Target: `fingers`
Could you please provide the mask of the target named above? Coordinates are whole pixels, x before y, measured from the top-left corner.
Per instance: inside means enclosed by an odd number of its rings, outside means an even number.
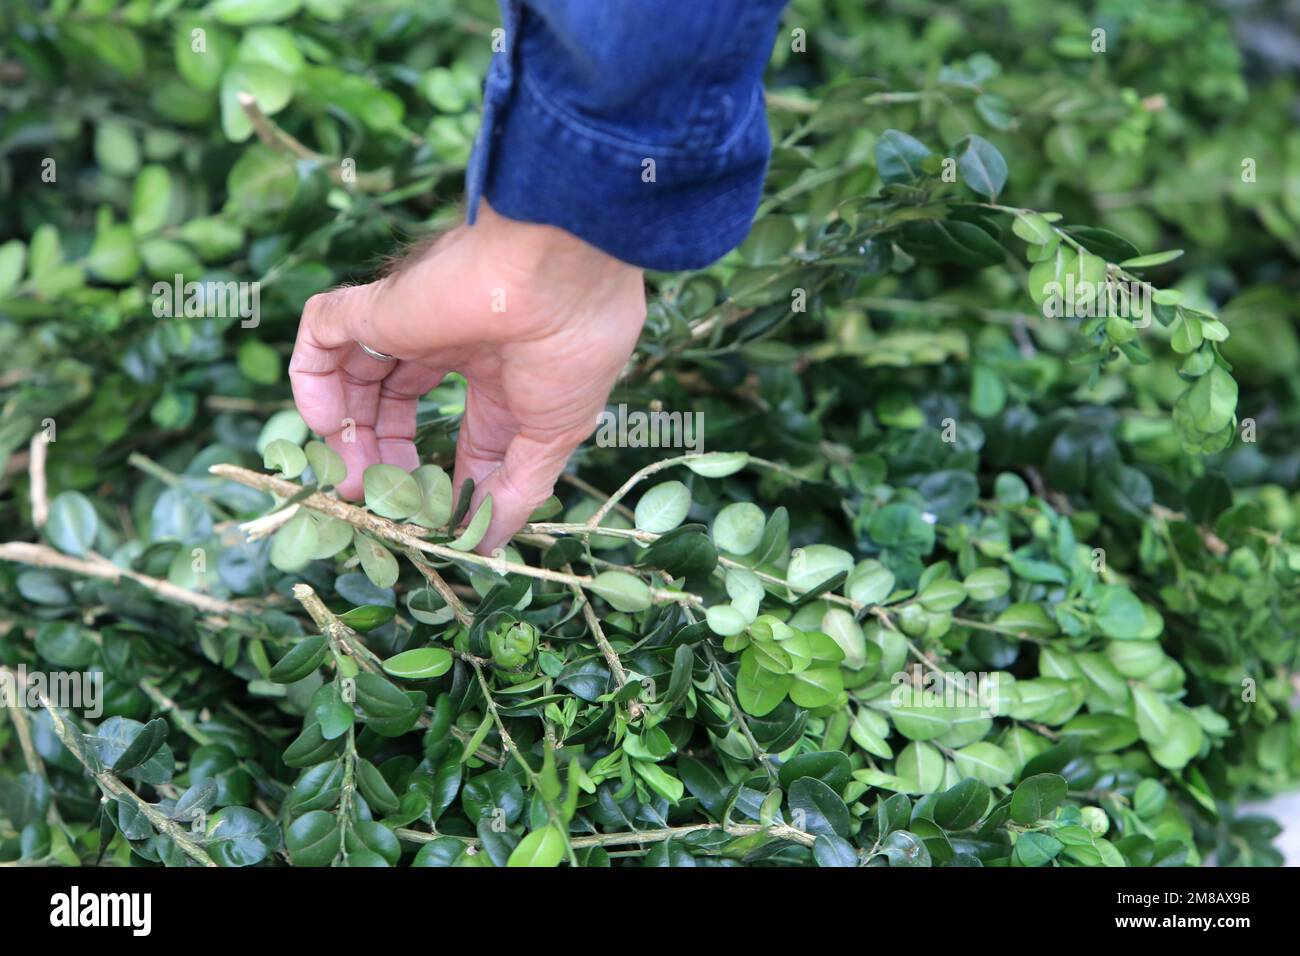
[[[361,496],[365,468],[380,461],[412,470],[420,464],[414,444],[417,399],[437,384],[446,372],[410,361],[386,362],[366,354],[356,343],[361,340],[381,350],[395,347],[374,318],[387,307],[375,284],[337,290],[312,297],[305,307],[290,365],[290,377],[296,404],[306,423],[343,457],[348,473],[338,490],[347,499]]]
[[[325,436],[325,442],[343,458],[346,469],[346,478],[336,488],[344,498],[355,500],[361,497],[363,492],[363,477],[365,469],[380,460],[378,444],[373,430],[368,427],[348,426],[337,432]]]
[[[456,442],[456,458],[454,472],[454,488],[457,498],[466,479],[472,478],[478,487],[504,463],[507,452],[519,429],[517,417],[497,400],[475,384],[482,376],[476,375],[470,378],[465,410]]]
[[[438,385],[445,376],[445,369],[428,367],[412,362],[400,362],[381,384],[374,428],[380,459],[383,463],[396,465],[408,471],[414,470],[420,463],[415,443],[417,400]]]
[[[455,492],[457,498],[466,479],[473,478],[476,486],[469,515],[473,515],[490,493],[493,499],[493,516],[488,531],[476,550],[485,555],[505,544],[550,493],[570,454],[585,437],[586,431],[544,435],[520,433],[518,420],[514,413],[471,380],[465,411],[456,445]]]
[[[289,375],[296,404],[308,426],[320,435],[328,437],[344,429],[347,420],[373,422],[375,398],[365,390],[392,372],[392,364],[375,359],[356,347],[359,315],[370,310],[374,300],[373,286],[358,286],[315,295],[305,305],[289,367]]]
[[[475,509],[490,493],[493,500],[493,515],[488,531],[476,549],[479,553],[488,554],[505,544],[527,521],[529,517],[551,494],[570,456],[586,437],[586,431],[573,431],[542,439],[519,435],[511,442],[502,465],[475,490],[474,503]]]

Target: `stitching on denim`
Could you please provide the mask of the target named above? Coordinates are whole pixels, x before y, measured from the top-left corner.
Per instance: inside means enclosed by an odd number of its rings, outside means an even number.
[[[755,88],[748,107],[725,141],[704,151],[697,147],[656,145],[622,138],[590,126],[550,100],[528,71],[520,69],[517,73],[517,81],[521,82],[524,90],[537,105],[553,119],[577,135],[619,150],[658,157],[667,156],[714,160],[723,158],[750,133],[756,109],[762,109],[762,88]]]

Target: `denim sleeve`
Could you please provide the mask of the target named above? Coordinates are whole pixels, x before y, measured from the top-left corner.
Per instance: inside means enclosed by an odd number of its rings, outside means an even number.
[[[703,267],[737,245],[747,234],[760,198],[770,147],[761,82],[785,0],[501,0],[504,30],[485,85],[483,123],[466,178],[470,221],[482,196],[505,217],[561,227],[615,257],[641,267],[665,271]]]

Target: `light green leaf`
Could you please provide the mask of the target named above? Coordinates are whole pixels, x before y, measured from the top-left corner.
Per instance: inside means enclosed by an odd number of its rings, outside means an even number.
[[[418,467],[412,474],[420,490],[422,502],[420,510],[411,520],[415,523],[426,528],[442,528],[449,522],[453,511],[453,488],[451,479],[441,467],[431,464]]]
[[[374,464],[365,469],[363,480],[366,506],[372,511],[384,517],[395,520],[405,520],[419,511],[422,505],[422,498],[420,488],[415,479],[402,468],[389,464]]]
[[[852,570],[854,563],[852,555],[842,549],[830,545],[820,544],[814,544],[793,550],[787,573],[787,582],[792,591],[797,594],[813,589],[841,573],[846,573]]]
[[[301,509],[276,532],[272,540],[269,558],[273,566],[282,571],[291,573],[299,570],[309,563],[318,547],[318,530],[315,522],[307,511]]]
[[[313,440],[308,442],[304,449],[305,456],[319,486],[324,487],[336,486],[346,479],[346,466],[342,457],[322,441]]]
[[[276,439],[269,443],[263,452],[263,463],[265,468],[277,471],[286,479],[293,479],[301,475],[308,463],[307,457],[301,448],[286,439]]]
[[[1009,755],[995,744],[985,741],[980,741],[962,748],[954,753],[952,759],[959,775],[963,777],[971,777],[983,782],[991,787],[1009,784],[1014,777],[1016,769]]]
[[[755,550],[760,543],[765,523],[765,517],[761,509],[751,502],[737,502],[728,505],[719,511],[712,524],[712,535],[714,542],[719,549],[735,555],[745,555]]]
[[[386,672],[396,677],[414,680],[435,678],[441,676],[449,671],[453,662],[452,654],[447,650],[439,647],[426,647],[412,649],[398,654],[385,660],[382,666]]]
[[[142,236],[158,231],[166,225],[172,204],[173,190],[171,175],[163,165],[151,164],[141,170],[135,181],[130,209],[130,225],[137,235]]]
[[[853,601],[866,605],[880,604],[892,593],[895,583],[895,575],[877,559],[867,559],[858,563],[849,574],[844,584],[844,593]]]
[[[667,481],[654,486],[645,493],[638,502],[635,511],[635,524],[638,529],[655,533],[664,533],[677,527],[685,518],[691,506],[691,495],[686,486],[680,481]]]
[[[639,577],[623,571],[605,571],[597,576],[585,588],[602,598],[617,610],[630,613],[644,610],[652,605],[649,587]]]
[[[98,517],[91,502],[78,491],[65,491],[56,496],[50,503],[45,532],[51,543],[62,552],[80,557],[85,556],[93,546],[99,527]]]
[[[379,588],[390,588],[395,584],[399,576],[399,566],[392,554],[382,545],[367,535],[355,533],[354,542],[363,570],[372,583]]]
[[[465,529],[457,538],[447,544],[449,548],[465,552],[472,551],[482,540],[487,531],[491,521],[493,506],[492,494],[488,494],[484,499]]]
[[[554,867],[563,860],[565,853],[565,841],[563,835],[553,826],[547,825],[526,835],[510,854],[506,867]]]
[[[303,0],[214,0],[206,7],[206,12],[222,23],[235,26],[243,26],[259,23],[268,23],[282,21],[297,13]]]
[[[685,463],[686,467],[693,472],[703,477],[710,478],[726,477],[742,469],[748,464],[749,456],[747,452],[714,452],[688,459]]]

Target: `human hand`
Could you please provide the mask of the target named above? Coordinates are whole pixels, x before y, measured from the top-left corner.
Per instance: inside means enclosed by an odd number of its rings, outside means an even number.
[[[454,477],[457,496],[467,477],[476,483],[470,514],[489,493],[493,499],[493,521],[477,549],[485,554],[503,545],[550,494],[572,451],[592,433],[614,382],[634,347],[646,314],[642,272],[557,228],[514,221],[496,214],[483,201],[475,226],[461,225],[443,236],[429,250],[412,255],[384,280],[314,295],[304,308],[289,369],[295,402],[306,423],[343,457],[349,473],[338,489],[347,499],[361,496],[364,468],[381,461],[413,471],[420,463],[414,443],[417,399],[436,386],[450,370],[463,374],[468,382],[467,403],[457,443]],[[391,363],[369,356],[358,343],[396,358]]]

